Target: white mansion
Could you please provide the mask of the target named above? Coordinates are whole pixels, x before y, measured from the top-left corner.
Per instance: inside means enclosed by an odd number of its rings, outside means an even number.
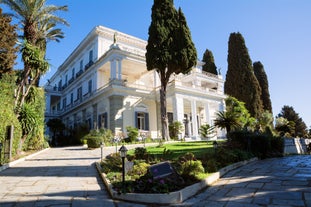
[[[155,71],[147,71],[145,57],[147,41],[101,26],[97,26],[90,32],[59,68],[45,86],[46,96],[46,121],[53,118],[60,118],[67,127],[73,129],[81,124],[86,124],[92,129],[106,128],[111,129],[114,134],[126,133],[126,126],[132,126],[143,132],[147,132],[153,139],[159,137],[161,133],[160,104],[160,98],[159,94],[160,82],[158,75]],[[221,76],[207,73],[202,71],[203,62],[198,61],[197,66],[187,75],[180,74],[172,76],[167,88],[167,107],[169,122],[178,121],[184,123],[184,132],[182,136],[194,139],[200,139],[199,129],[202,124],[212,124],[216,117],[216,112],[224,110],[224,102],[225,96],[223,90],[224,81]],[[217,130],[217,137],[225,136],[222,131]]]

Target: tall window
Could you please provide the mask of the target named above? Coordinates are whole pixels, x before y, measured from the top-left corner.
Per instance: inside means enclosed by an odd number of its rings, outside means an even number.
[[[73,94],[72,92],[70,97],[71,99],[70,98],[71,101],[71,105],[73,102]]]
[[[92,91],[92,80],[89,80],[88,83],[88,93],[90,94]]]
[[[82,87],[79,87],[77,90],[77,100],[80,100],[81,102],[82,98]]]
[[[93,61],[93,50],[90,50],[89,53],[89,63]]]
[[[73,68],[72,71],[72,80],[74,78],[75,72],[75,68]]]
[[[135,125],[137,126],[134,126],[140,130],[149,130],[149,114],[145,112],[135,112]]]
[[[66,108],[66,103],[67,105],[66,101],[67,103],[66,98],[64,98],[63,101],[63,108],[65,111]]]
[[[80,70],[83,70],[83,60],[81,60],[80,63]]]

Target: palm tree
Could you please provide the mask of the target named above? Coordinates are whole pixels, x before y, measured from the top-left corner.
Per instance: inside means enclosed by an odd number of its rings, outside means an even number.
[[[46,48],[46,43],[47,39],[56,40],[57,42],[57,38],[62,37],[63,33],[59,30],[52,29],[59,23],[67,25],[69,24],[63,19],[53,14],[58,11],[67,11],[69,7],[65,6],[46,5],[46,0],[2,0],[1,3],[6,4],[11,10],[16,13],[11,15],[20,20],[22,26],[23,34],[23,38],[28,42],[26,43],[34,46],[38,46],[45,56]],[[40,78],[41,72],[39,72],[39,75],[34,77],[32,75],[32,71],[35,69],[30,61],[29,63],[30,58],[26,57],[26,54],[22,52],[22,56],[24,63],[24,68],[22,76],[18,85],[18,89],[16,94],[19,99],[23,100],[27,93],[23,93],[23,91],[28,91],[27,86],[29,87],[37,83],[39,78]],[[23,103],[21,100],[16,102],[15,108],[19,109]],[[43,36],[48,34],[53,36]],[[54,35],[54,39],[49,37],[53,37]]]
[[[227,135],[230,133],[233,128],[237,128],[241,127],[239,121],[239,115],[235,113],[229,112],[225,112],[221,111],[217,113],[217,117],[214,123],[214,125],[222,129],[226,129],[227,133]]]

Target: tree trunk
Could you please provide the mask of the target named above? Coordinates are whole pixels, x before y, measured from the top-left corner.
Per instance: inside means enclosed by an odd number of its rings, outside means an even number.
[[[168,125],[167,110],[166,93],[166,89],[169,75],[165,73],[165,70],[161,70],[159,74],[161,82],[160,96],[161,108],[161,116],[162,134],[162,139],[168,141],[169,139],[169,132]]]
[[[168,122],[166,106],[166,86],[163,86],[163,84],[161,84],[160,94],[161,110],[161,116],[162,134],[162,139],[166,140],[167,142],[169,139],[168,126]]]

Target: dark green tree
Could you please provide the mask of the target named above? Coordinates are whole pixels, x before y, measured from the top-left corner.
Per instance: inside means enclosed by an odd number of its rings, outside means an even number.
[[[263,104],[263,108],[264,110],[270,112],[268,113],[272,113],[272,107],[269,90],[269,86],[267,76],[265,72],[263,64],[259,61],[255,62],[253,64],[254,73],[258,81],[261,88],[261,99]]]
[[[248,51],[243,36],[239,33],[231,33],[228,44],[228,67],[224,89],[226,94],[232,96],[245,103],[245,105],[248,110],[254,118],[258,118],[263,110],[262,102],[260,97],[261,93],[261,89],[257,79],[256,78],[252,66],[252,62],[249,56]]]
[[[306,137],[307,135],[307,127],[305,123],[299,115],[299,114],[295,112],[294,108],[292,106],[284,105],[281,111],[277,116],[277,118],[283,117],[284,118],[290,122],[293,122],[295,125],[294,135],[293,133],[292,136],[297,137]]]
[[[148,33],[149,34],[148,43],[146,47],[146,56],[147,70],[156,70],[159,76],[161,83],[160,94],[161,112],[162,134],[162,139],[169,139],[166,103],[166,90],[169,79],[172,74],[188,73],[196,63],[197,59],[197,53],[194,45],[192,41],[190,31],[187,25],[185,17],[180,8],[178,11],[175,9],[172,0],[154,0],[154,3],[152,7],[151,22]]]
[[[12,73],[13,71],[13,66],[14,66],[17,55],[16,54],[18,50],[18,48],[16,45],[17,40],[16,25],[11,25],[11,19],[9,16],[5,15],[2,13],[2,9],[0,7],[0,77],[1,79],[3,73]]]
[[[206,49],[204,54],[203,57],[202,61],[205,63],[202,68],[203,71],[208,72],[213,74],[218,75],[217,68],[214,61],[214,57],[212,52],[210,50]]]
[[[61,119],[55,118],[53,119],[48,120],[47,125],[53,133],[52,142],[53,145],[57,144],[56,143],[56,142],[57,136],[56,138],[57,133],[61,133],[65,128],[65,124],[63,123]]]

